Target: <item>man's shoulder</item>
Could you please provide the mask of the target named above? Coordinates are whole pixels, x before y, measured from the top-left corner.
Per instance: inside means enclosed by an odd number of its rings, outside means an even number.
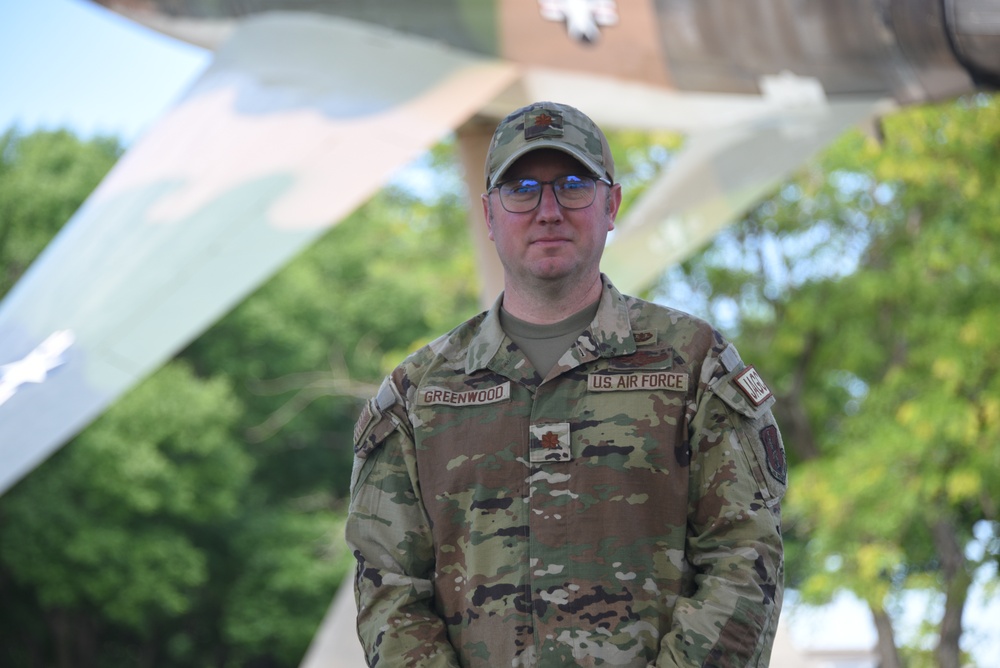
[[[707,334],[713,334],[716,330],[709,322],[701,318],[672,307],[644,300],[640,298],[628,295],[623,295],[629,312],[630,321],[642,329],[651,328],[658,330],[675,330],[680,329]]]
[[[458,362],[464,363],[469,348],[476,336],[488,312],[484,311],[467,320],[448,332],[439,336],[406,357],[400,365],[410,373],[436,365]]]

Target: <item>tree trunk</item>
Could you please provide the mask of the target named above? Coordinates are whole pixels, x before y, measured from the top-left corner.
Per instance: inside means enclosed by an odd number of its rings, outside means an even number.
[[[870,607],[877,633],[877,644],[878,664],[879,668],[904,668],[896,646],[892,621],[885,609]]]
[[[46,618],[54,643],[57,668],[74,668],[74,655],[75,655],[71,621],[68,613],[61,609],[56,609],[46,612]]]
[[[93,668],[97,666],[98,644],[98,625],[96,619],[83,613],[57,608],[46,612],[46,618],[54,645],[57,668]]]
[[[98,664],[98,652],[99,648],[98,631],[98,622],[95,617],[81,612],[73,616],[75,622],[77,645],[76,650],[78,667],[83,668],[96,668]]]
[[[966,560],[953,523],[946,519],[942,519],[931,528],[935,547],[941,562],[945,599],[944,613],[940,624],[938,645],[936,652],[939,668],[961,668],[962,663],[959,643],[962,633],[962,618],[969,588],[971,584],[971,577],[966,566]]]

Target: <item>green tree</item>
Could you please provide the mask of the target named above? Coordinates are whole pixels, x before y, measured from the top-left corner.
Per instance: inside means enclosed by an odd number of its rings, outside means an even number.
[[[252,462],[232,437],[229,425],[240,409],[223,380],[196,380],[184,364],[172,362],[119,402],[74,441],[5,495],[0,511],[0,558],[5,574],[25,592],[44,619],[44,633],[37,622],[5,607],[4,646],[16,646],[19,627],[27,627],[27,637],[48,636],[60,666],[96,665],[99,630],[106,625],[123,628],[145,643],[153,643],[162,624],[189,612],[197,602],[199,589],[207,580],[210,560],[200,538],[211,526],[233,519]]]
[[[44,131],[23,135],[12,129],[0,134],[0,295],[4,295],[110,169],[122,152],[121,144],[114,138],[98,138],[87,141],[81,140],[66,131]]]
[[[686,298],[735,332],[745,356],[759,361],[780,395],[779,416],[794,465],[787,507],[790,579],[810,601],[825,601],[838,589],[849,589],[870,604],[879,634],[883,666],[901,666],[892,620],[893,608],[905,590],[935,591],[943,609],[937,628],[936,665],[949,668],[961,666],[962,613],[974,571],[985,561],[998,559],[995,540],[967,552],[977,527],[997,537],[997,508],[991,490],[1000,489],[1000,452],[996,447],[1000,425],[1000,347],[991,333],[1000,328],[995,296],[1000,288],[1000,226],[1000,100],[979,95],[942,105],[908,110],[885,119],[883,142],[852,132],[697,257],[669,275],[662,294]],[[908,651],[914,666],[930,659]]]

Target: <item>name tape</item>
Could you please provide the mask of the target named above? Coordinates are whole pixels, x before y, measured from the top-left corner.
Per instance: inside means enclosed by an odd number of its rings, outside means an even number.
[[[437,387],[427,387],[420,390],[418,396],[418,403],[422,405],[432,405],[439,404],[455,406],[485,405],[504,401],[510,398],[511,390],[509,381],[500,385],[491,387],[464,391],[455,391]]]

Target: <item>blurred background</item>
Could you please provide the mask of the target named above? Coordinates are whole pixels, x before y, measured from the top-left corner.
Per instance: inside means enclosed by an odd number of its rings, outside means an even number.
[[[956,646],[962,666],[1000,666],[1000,524],[1000,300],[1000,99],[991,92],[972,92],[953,99],[895,110],[870,127],[848,130],[690,256],[666,269],[641,296],[712,320],[760,370],[779,399],[777,413],[789,450],[791,486],[785,509],[789,593],[775,666],[946,666],[942,646]],[[354,566],[341,538],[352,459],[352,429],[359,405],[403,356],[481,309],[475,254],[467,229],[467,198],[456,140],[450,136],[396,173],[384,187],[0,497],[0,666],[300,666],[343,579]],[[122,156],[210,65],[212,52],[161,35],[88,2],[73,0],[0,1],[0,299],[6,294]],[[686,145],[682,133],[622,130],[609,133],[628,207]],[[0,348],[0,366],[20,357]]]

